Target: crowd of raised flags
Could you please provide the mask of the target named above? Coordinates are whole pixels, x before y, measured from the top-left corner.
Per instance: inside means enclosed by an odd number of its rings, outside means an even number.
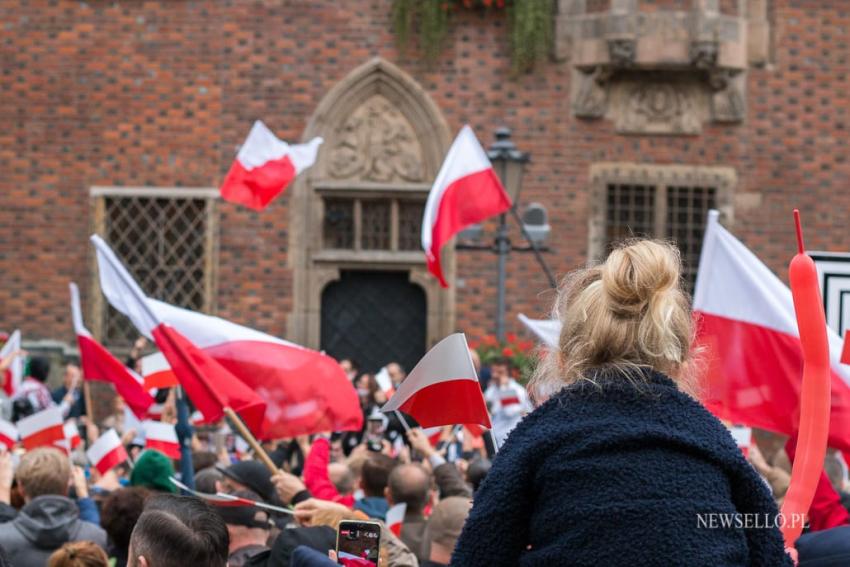
[[[78,289],[70,282],[71,312],[84,380],[111,383],[136,422],[146,450],[155,450],[176,461],[181,458],[180,444],[173,420],[162,421],[162,405],[154,401],[157,389],[180,387],[196,410],[194,424],[217,424],[227,417],[245,430],[234,458],[246,457],[250,441],[256,458],[268,458],[255,440],[281,440],[328,432],[363,431],[367,416],[350,377],[332,357],[224,319],[184,309],[147,297],[105,240],[93,235],[101,290],[111,306],[128,317],[141,335],[153,340],[158,351],[141,358],[138,371],[125,365],[94,338],[84,325]],[[719,418],[726,421],[738,446],[747,454],[753,441],[752,427],[796,437],[799,429],[802,356],[791,291],[749,250],[720,224],[716,211],[708,219],[694,295],[701,402]],[[373,376],[385,403],[379,410],[406,428],[421,426],[433,446],[449,447],[462,433],[479,438],[486,429],[495,429],[493,450],[498,450],[512,428],[532,409],[526,390],[513,380],[495,383],[485,392],[464,334],[455,332],[434,345],[403,381],[394,383],[386,367]],[[445,286],[439,251],[463,228],[510,209],[511,203],[472,130],[465,125],[452,146],[429,194],[422,225],[422,243],[430,272]],[[223,198],[260,211],[317,158],[321,138],[300,146],[285,144],[258,120],[221,188]],[[89,464],[102,475],[132,459],[119,433],[110,428],[94,440],[82,435],[75,421],[66,419],[57,405],[12,422],[0,419],[0,444],[8,451],[28,451],[47,445],[70,454],[83,451]],[[832,400],[828,444],[845,453],[850,449],[850,372],[842,360],[842,339],[829,330]],[[0,360],[7,361],[2,389],[13,398],[25,381],[21,333],[15,330],[0,348]],[[558,348],[559,322],[520,317],[545,348]],[[402,503],[388,509],[384,521],[391,532],[400,537],[406,506]],[[217,506],[254,504],[242,497],[220,494],[203,496]],[[404,437],[394,438],[393,455],[404,452]],[[174,478],[176,485],[197,494],[187,483]]]

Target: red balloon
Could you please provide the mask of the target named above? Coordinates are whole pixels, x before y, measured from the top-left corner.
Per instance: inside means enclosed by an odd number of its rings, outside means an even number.
[[[790,485],[782,507],[783,522],[782,531],[786,546],[791,547],[799,536],[803,526],[802,520],[810,508],[824,463],[828,433],[831,400],[830,381],[831,367],[825,315],[819,288],[817,271],[813,260],[805,254],[798,210],[794,211],[798,243],[798,253],[792,260],[789,267],[789,278],[803,353],[804,365],[800,405],[800,418],[796,456],[793,464]]]

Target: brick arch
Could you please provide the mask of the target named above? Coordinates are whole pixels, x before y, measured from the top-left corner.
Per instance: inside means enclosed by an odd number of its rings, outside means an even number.
[[[422,253],[388,251],[365,259],[354,254],[328,257],[321,245],[324,208],[321,192],[331,186],[336,191],[368,191],[380,195],[382,191],[424,195],[435,177],[451,141],[451,134],[442,113],[426,91],[409,75],[393,64],[381,58],[373,58],[353,70],[326,93],[309,120],[303,136],[304,141],[320,135],[325,140],[315,165],[297,179],[291,190],[289,249],[289,261],[294,273],[293,310],[288,319],[288,336],[302,344],[318,348],[320,333],[321,290],[338,278],[341,270],[358,269],[408,272],[410,280],[423,287],[427,300],[427,339],[430,344],[454,330],[455,311],[453,285],[450,290],[441,290],[435,279],[427,276]],[[385,169],[384,162],[395,160],[390,154],[364,157],[374,145],[370,136],[362,134],[369,121],[351,123],[358,115],[370,110],[373,117],[376,112],[369,105],[376,105],[392,114],[389,125],[400,130],[401,148],[415,158]],[[443,256],[449,278],[454,278],[454,254]],[[360,144],[347,145],[346,136],[358,137]],[[367,165],[361,167],[360,158]]]

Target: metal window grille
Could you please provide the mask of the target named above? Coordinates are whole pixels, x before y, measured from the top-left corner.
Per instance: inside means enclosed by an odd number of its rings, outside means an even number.
[[[361,235],[361,248],[365,250],[389,250],[391,242],[391,203],[387,200],[365,200],[361,202],[362,226]]]
[[[204,198],[182,198],[142,196],[103,196],[103,213],[101,233],[138,282],[145,293],[152,297],[183,307],[195,310],[209,310],[212,298],[212,270],[210,266],[212,251],[212,201]],[[130,345],[137,338],[138,333],[128,319],[105,303],[105,309],[101,310],[101,326],[104,343],[117,347]]]
[[[652,236],[654,232],[655,199],[656,186],[646,185],[609,184],[607,188],[606,203],[606,240],[608,249],[617,242],[631,237]]]
[[[404,251],[418,250],[420,246],[420,230],[425,201],[416,199],[392,197],[380,198],[371,196],[363,197],[327,196],[324,200],[323,248],[339,250],[361,250]]]
[[[716,187],[679,187],[667,186],[666,237],[676,242],[681,250],[683,263],[683,276],[691,289],[695,282],[708,211],[717,207],[716,196]]]
[[[325,218],[323,230],[324,243],[326,248],[341,249],[352,249],[354,244],[354,201],[349,199],[327,199],[325,202]]]
[[[424,211],[424,203],[417,201],[399,201],[399,242],[398,244],[399,250],[417,250],[421,249],[421,228]]]

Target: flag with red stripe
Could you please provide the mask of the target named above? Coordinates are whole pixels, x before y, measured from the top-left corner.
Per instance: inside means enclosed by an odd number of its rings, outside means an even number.
[[[410,415],[423,427],[476,423],[491,429],[490,419],[464,334],[455,333],[442,340],[425,355],[400,385],[393,397],[382,407],[381,412],[402,411]]]
[[[0,419],[0,442],[7,450],[11,450],[17,442],[19,437],[18,431],[14,424],[5,420]]]
[[[296,176],[315,162],[323,138],[315,138],[305,144],[291,145],[277,138],[262,121],[257,120],[254,124],[229,171],[220,189],[221,195],[224,200],[240,204],[256,210],[262,210],[291,183]]]
[[[386,520],[386,526],[392,533],[398,537],[401,537],[401,530],[406,512],[407,505],[404,503],[400,503],[390,507],[385,516]]]
[[[440,252],[443,246],[449,242],[453,236],[468,226],[509,210],[513,204],[470,126],[465,124],[451,146],[431,189],[425,206],[421,232],[422,247],[425,251],[428,269],[439,281],[442,287],[448,287],[440,262]]]
[[[12,362],[9,368],[4,371],[3,389],[9,397],[13,396],[20,386],[23,379],[24,369],[24,358],[18,355]],[[15,330],[7,339],[0,350],[0,361],[18,351],[22,350],[20,330]]]
[[[145,436],[145,449],[153,449],[161,452],[170,458],[175,459],[180,459],[180,448],[178,439],[175,428],[173,425],[167,423],[150,421],[146,421],[142,424]]]
[[[175,373],[174,373],[164,355],[160,352],[156,352],[141,358],[141,367],[144,384],[144,388],[147,390],[167,388],[179,385],[179,382]]]
[[[101,475],[105,474],[110,470],[128,459],[128,455],[117,433],[114,429],[110,429],[98,438],[86,452],[87,457],[90,463],[98,470]]]
[[[61,410],[58,406],[54,406],[20,420],[16,424],[24,449],[31,450],[41,446],[52,446],[58,441],[64,441],[65,437],[63,416]]]

